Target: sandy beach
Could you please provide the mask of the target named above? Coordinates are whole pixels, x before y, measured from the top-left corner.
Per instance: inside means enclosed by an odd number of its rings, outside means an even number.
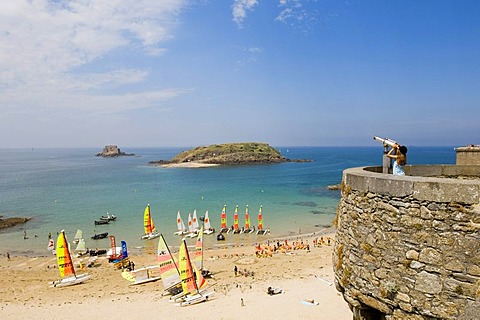
[[[93,278],[82,284],[63,288],[51,288],[48,283],[59,278],[55,257],[10,257],[10,261],[4,254],[1,258],[0,275],[2,282],[0,289],[0,298],[3,303],[0,309],[1,319],[55,319],[61,313],[66,313],[70,319],[112,319],[143,319],[147,318],[160,319],[247,319],[260,317],[266,319],[351,319],[351,312],[333,284],[332,255],[334,232],[320,235],[326,240],[329,236],[332,242],[317,246],[313,246],[313,239],[319,239],[320,234],[300,236],[287,240],[291,246],[295,241],[310,245],[310,249],[289,250],[285,253],[277,252],[270,256],[258,257],[255,253],[256,249],[254,245],[248,245],[210,250],[204,252],[204,266],[214,274],[214,279],[208,279],[209,291],[215,291],[207,302],[192,306],[181,307],[170,301],[168,296],[162,296],[163,286],[161,281],[135,286],[131,286],[105,257],[99,258],[97,266],[83,270],[76,269],[78,274],[88,272]],[[155,265],[156,255],[131,256],[137,269],[144,266]],[[272,296],[267,294],[267,287],[281,288],[284,293]],[[308,305],[302,302],[303,299],[313,299],[319,305]],[[236,265],[239,271],[236,277],[233,270]],[[77,266],[80,259],[74,258],[74,262]],[[248,276],[240,275],[245,271],[249,272]]]

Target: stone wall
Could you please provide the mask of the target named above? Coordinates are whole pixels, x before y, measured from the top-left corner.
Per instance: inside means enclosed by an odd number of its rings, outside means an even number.
[[[456,151],[456,164],[459,165],[480,165],[480,145],[468,145],[470,146],[460,147],[455,149]]]
[[[480,315],[479,301],[480,293],[480,178],[480,166],[407,166],[406,171],[414,176],[395,176],[381,173],[381,167],[355,168],[343,171],[342,194],[337,213],[337,232],[333,258],[336,286],[352,309],[354,319],[470,319],[467,314]],[[462,178],[442,178],[441,176],[456,177]]]

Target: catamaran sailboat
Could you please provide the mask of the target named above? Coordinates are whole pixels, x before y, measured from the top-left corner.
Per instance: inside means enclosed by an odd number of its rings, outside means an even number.
[[[262,211],[262,207],[261,205],[259,210],[258,217],[258,227],[257,234],[262,235],[269,233],[271,231],[268,229],[263,229],[263,218]]]
[[[199,289],[207,284],[201,273],[197,269],[191,262],[185,240],[183,240],[180,247],[179,256],[179,266],[180,276],[182,284],[182,291],[184,295],[181,302],[180,301],[180,306],[186,306],[204,302],[208,300],[208,294],[202,294]],[[197,283],[200,279],[201,283]]]
[[[146,209],[145,207],[144,216],[144,227],[145,235],[140,238],[144,239],[148,239],[147,240],[153,239],[160,236],[158,235],[160,235],[156,229],[153,220],[151,216],[150,207],[148,203]]]
[[[63,229],[58,236],[56,249],[57,263],[60,274],[61,279],[52,282],[50,287],[63,287],[78,284],[90,279],[90,274],[85,274],[77,275],[75,272],[72,259],[70,254],[68,244],[65,236],[65,232]]]
[[[204,221],[204,229],[203,233],[206,234],[211,234],[215,232],[215,230],[211,225],[208,213],[208,209],[205,214]]]
[[[245,227],[246,228],[242,229],[241,233],[247,233],[249,234],[255,231],[255,228],[250,226],[249,209],[248,205],[246,206],[245,219]]]
[[[178,211],[177,214],[177,232],[173,233],[176,235],[183,235],[188,233],[186,229],[185,225],[181,217],[180,211]]]
[[[239,224],[238,208],[238,204],[235,208],[234,215],[234,221],[233,228],[229,229],[229,231],[227,233],[239,234],[240,233]]]
[[[228,233],[229,230],[227,226],[226,206],[226,205],[225,204],[222,210],[221,217],[221,226],[220,233]]]

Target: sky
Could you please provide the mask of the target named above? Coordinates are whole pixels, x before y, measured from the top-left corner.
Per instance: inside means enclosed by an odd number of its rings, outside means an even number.
[[[404,145],[433,146],[461,146],[480,143],[480,1],[472,0],[347,0],[16,0],[0,2],[0,148],[93,147],[115,144],[121,148],[191,146],[250,141],[265,142],[275,146],[375,146],[374,135],[391,138]]]

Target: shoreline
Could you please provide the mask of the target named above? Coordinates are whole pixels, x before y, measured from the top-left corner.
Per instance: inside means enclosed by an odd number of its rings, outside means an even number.
[[[204,242],[205,250],[230,249],[247,247],[255,245],[259,243],[270,241],[271,242],[275,242],[278,240],[299,240],[303,238],[310,238],[316,236],[321,236],[334,233],[336,228],[332,227],[320,229],[320,231],[289,235],[284,235],[268,234],[256,239],[247,239],[245,238],[238,242],[231,242],[217,241],[216,238],[216,233],[209,235],[204,235]],[[2,252],[0,252],[0,256],[5,257],[7,252],[13,257],[38,258],[47,258],[52,256],[48,250],[40,250],[40,249],[24,251],[13,250],[6,248],[2,248]],[[141,247],[135,246],[128,247],[129,253],[138,255],[145,254],[151,254],[151,250],[147,249],[147,245]],[[168,243],[169,246],[173,252],[178,252],[179,245],[172,245]],[[156,250],[156,246],[158,239],[153,239],[151,242],[155,245],[153,246],[148,246]],[[189,248],[194,246],[195,236],[188,246]],[[99,246],[99,249],[109,249],[109,247],[105,247]],[[235,237],[241,235],[233,235]],[[214,237],[215,239],[211,239],[210,237]]]
[[[153,166],[157,166],[165,168],[203,168],[219,166],[222,164],[215,164],[196,162],[181,162],[183,163],[179,163],[159,164]]]
[[[261,314],[266,318],[319,319],[350,319],[352,314],[341,294],[337,292],[333,283],[334,277],[332,263],[333,242],[329,245],[313,246],[313,240],[322,237],[334,240],[335,234],[333,229],[321,235],[297,235],[304,242],[311,246],[309,251],[305,249],[291,250],[288,254],[277,252],[269,256],[256,257],[254,245],[209,249],[204,251],[204,266],[214,274],[214,279],[208,279],[210,291],[215,292],[207,302],[189,307],[180,307],[168,301],[168,297],[162,297],[163,285],[161,281],[130,287],[128,282],[122,278],[120,270],[116,270],[105,258],[99,258],[100,265],[83,271],[77,270],[78,273],[88,272],[93,278],[82,284],[64,288],[50,288],[48,283],[59,278],[55,257],[13,257],[8,261],[4,256],[0,260],[0,275],[6,285],[0,288],[0,299],[4,302],[0,308],[2,314],[9,319],[21,319],[25,318],[48,319],[66,307],[73,319],[92,317],[99,319],[105,319],[115,315],[115,319],[144,319],[149,316],[152,309],[162,318],[178,318],[180,311],[183,319],[241,319],[255,317]],[[150,265],[156,265],[156,254],[131,255],[130,259],[134,261],[137,269]],[[272,296],[267,294],[267,287],[283,289],[283,294]],[[320,305],[307,305],[301,302],[305,299],[314,299]],[[234,274],[234,265],[241,271],[247,271],[247,276]],[[128,314],[117,312],[128,306]],[[79,259],[75,258],[74,262],[77,267]],[[288,243],[293,243],[293,237]]]

